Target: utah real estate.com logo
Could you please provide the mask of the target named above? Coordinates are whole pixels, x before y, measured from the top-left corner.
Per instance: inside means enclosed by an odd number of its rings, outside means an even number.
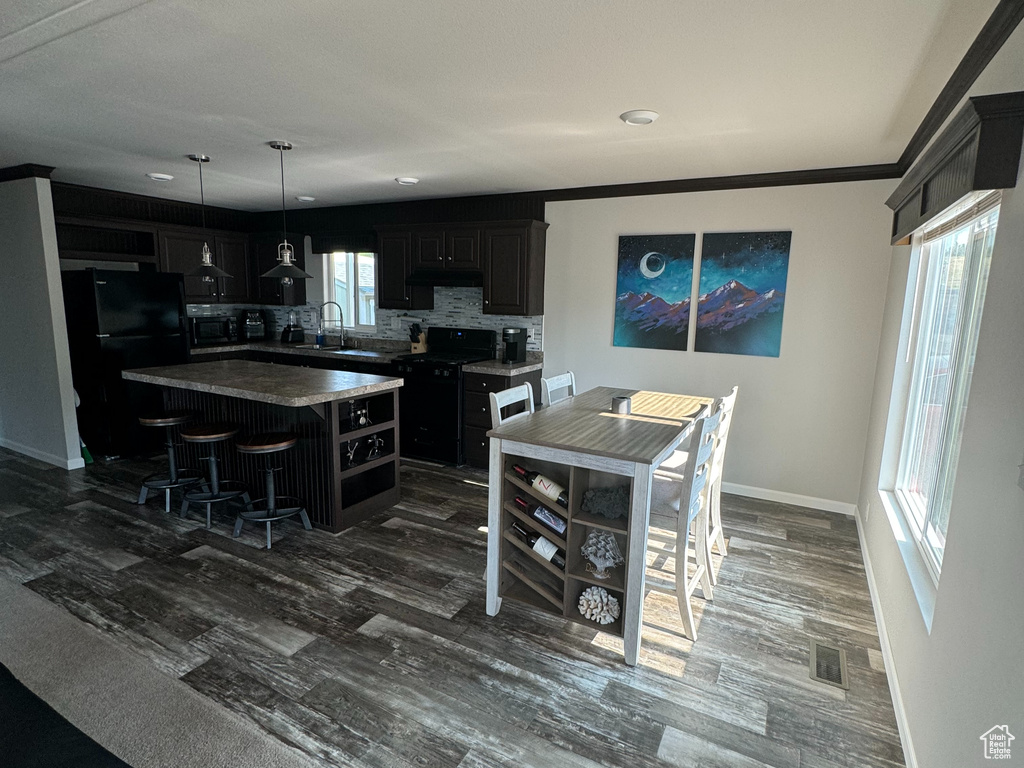
[[[1011,759],[1011,743],[1015,738],[1009,731],[1007,725],[996,725],[979,737],[983,741],[984,759],[999,759],[1006,760]]]

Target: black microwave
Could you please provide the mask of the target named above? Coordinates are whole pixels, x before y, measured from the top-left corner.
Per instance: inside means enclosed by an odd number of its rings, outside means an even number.
[[[232,317],[194,317],[190,319],[191,341],[192,346],[198,346],[229,343],[238,340],[237,318]]]

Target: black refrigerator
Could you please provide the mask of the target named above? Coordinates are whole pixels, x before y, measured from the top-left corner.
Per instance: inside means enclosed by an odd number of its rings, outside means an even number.
[[[93,455],[109,457],[138,455],[158,448],[164,437],[161,431],[141,428],[137,420],[141,413],[159,410],[163,404],[157,387],[123,380],[120,373],[126,369],[187,363],[188,351],[182,276],[178,274],[88,269],[62,272],[62,278],[73,381],[81,402],[77,410],[80,434]]]

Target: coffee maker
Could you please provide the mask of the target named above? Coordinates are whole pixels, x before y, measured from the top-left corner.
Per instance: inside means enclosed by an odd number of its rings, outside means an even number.
[[[502,363],[508,364],[525,362],[526,358],[527,328],[507,327],[502,330],[503,350]]]

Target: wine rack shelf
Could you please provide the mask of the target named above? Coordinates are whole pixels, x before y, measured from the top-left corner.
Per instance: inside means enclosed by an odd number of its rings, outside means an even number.
[[[628,517],[612,519],[585,513],[581,509],[584,494],[590,487],[630,484],[629,478],[592,471],[573,466],[553,464],[507,455],[503,478],[501,541],[502,574],[498,594],[600,631],[622,636],[625,607],[625,563],[610,569],[610,578],[598,579],[589,570],[580,548],[590,532],[596,529],[613,533],[623,557],[628,557]],[[619,601],[620,615],[614,622],[602,625],[584,617],[577,606],[583,590],[595,585],[604,589]],[[558,483],[568,478],[569,509],[563,508],[525,482],[511,468],[514,463],[549,476]],[[537,553],[511,531],[512,522],[518,522],[531,531],[543,536],[565,553],[566,567],[563,571]],[[518,495],[530,502],[556,512],[569,520],[565,537],[559,536],[517,507],[512,500]]]
[[[567,546],[566,540],[556,534],[522,511],[512,503],[506,502],[503,509],[509,514],[528,526],[537,533],[544,536],[557,545],[560,549],[565,550]]]

